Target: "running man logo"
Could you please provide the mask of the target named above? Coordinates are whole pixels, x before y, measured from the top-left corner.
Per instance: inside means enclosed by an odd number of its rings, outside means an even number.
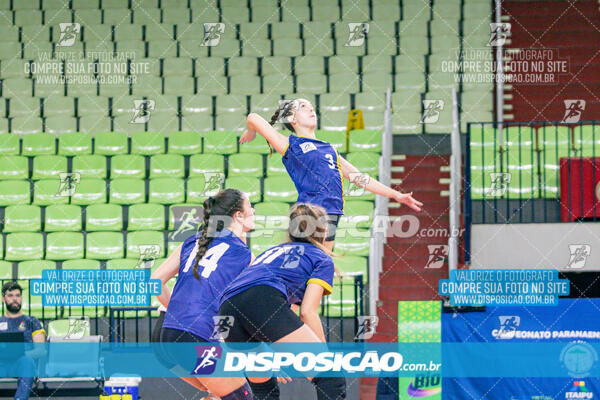
[[[151,268],[154,261],[159,256],[160,252],[160,246],[156,244],[149,244],[145,245],[141,245],[137,246],[139,251],[139,258],[135,268],[144,268],[146,267]],[[145,262],[150,261],[150,266],[145,266]]]
[[[57,47],[69,47],[73,45],[80,31],[80,23],[59,23],[60,32],[60,36],[58,41],[56,44]]]
[[[285,253],[283,262],[280,268],[285,269],[294,269],[298,267],[300,262],[301,256],[304,255],[304,246],[299,246],[293,245],[291,246],[284,246]]]
[[[69,327],[64,339],[80,339],[84,337],[86,332],[89,332],[89,320],[87,319],[69,318]]]
[[[591,246],[588,244],[569,244],[570,255],[570,259],[565,269],[582,269],[585,265],[588,257],[591,253]]]
[[[426,269],[438,269],[442,267],[445,261],[448,256],[448,245],[428,245],[429,255],[428,261],[425,266]]]
[[[150,100],[145,99],[141,100],[134,100],[134,115],[130,123],[134,123],[138,124],[146,123],[149,121],[151,114],[155,109],[155,100]]]
[[[224,33],[225,27],[225,23],[204,23],[204,37],[201,46],[208,46],[210,47],[217,46],[220,42],[221,37]]]
[[[431,100],[423,100],[423,105],[424,109],[422,117],[420,121],[421,124],[426,123],[430,123],[435,124],[439,119],[441,112],[444,108],[444,101],[439,99],[433,99]]]
[[[369,23],[348,23],[349,33],[349,37],[344,46],[358,47],[363,45],[366,37],[369,31]]]
[[[489,196],[503,196],[506,192],[510,183],[511,179],[511,173],[490,173],[491,182],[491,186],[488,188],[486,188],[485,194]]]
[[[487,45],[491,47],[496,46],[501,46],[505,44],[506,40],[511,34],[511,23],[490,23],[490,28],[491,32],[490,35],[490,39]]]
[[[81,178],[80,177],[80,173],[59,173],[60,182],[59,187],[57,194],[57,196],[63,197],[70,196],[74,195],[76,191],[76,187],[80,182]]]
[[[201,221],[201,219],[204,213],[202,207],[182,206],[174,206],[172,209],[174,220],[174,229],[168,236],[169,241],[174,242],[182,242],[194,232],[196,232]]]
[[[366,190],[365,187],[369,184],[370,180],[370,176],[367,174],[359,172],[351,172],[348,177],[350,182],[347,194],[345,195],[350,196],[360,196],[364,194]]]
[[[223,340],[227,339],[230,330],[233,326],[235,320],[233,316],[213,316],[214,327],[211,335],[208,340],[218,341],[222,339]]]
[[[499,330],[493,330],[491,335],[498,339],[514,339],[517,329],[520,325],[520,316],[510,315],[512,316],[499,316],[500,328]]]
[[[196,346],[196,350],[198,355],[196,366],[192,372],[193,375],[208,375],[213,373],[216,368],[217,360],[221,358],[222,354],[222,348],[219,346]]]
[[[203,196],[207,197],[216,195],[221,189],[225,181],[225,174],[222,172],[204,172],[205,183],[202,195]]]
[[[562,121],[560,122],[567,123],[577,123],[581,118],[582,113],[585,109],[586,101],[581,99],[574,99],[572,100],[564,100],[565,108],[565,113]]]
[[[366,340],[371,339],[375,332],[376,332],[376,328],[378,324],[379,320],[377,316],[357,316],[358,324],[358,328],[357,333],[355,336],[355,340]]]

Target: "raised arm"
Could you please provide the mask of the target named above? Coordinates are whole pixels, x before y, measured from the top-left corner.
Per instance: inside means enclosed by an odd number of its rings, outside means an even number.
[[[283,155],[289,143],[289,138],[276,131],[266,120],[256,113],[250,113],[247,118],[247,129],[240,139],[239,143],[245,143],[254,140],[257,132],[266,139],[269,144],[278,152]]]
[[[179,245],[171,254],[151,275],[151,279],[161,279],[161,294],[157,297],[160,303],[165,307],[167,307],[170,300],[170,292],[166,284],[169,280],[177,274],[180,266],[180,257],[182,245]]]
[[[324,291],[323,287],[314,283],[308,283],[300,308],[300,318],[319,338],[322,342],[326,341],[324,332],[320,318],[318,313],[320,304]]]
[[[412,193],[402,193],[385,185],[374,178],[362,173],[353,165],[342,157],[340,155],[340,164],[343,176],[358,186],[365,188],[367,190],[376,194],[384,196],[404,204],[417,211],[421,211],[421,207],[424,204],[412,198]]]

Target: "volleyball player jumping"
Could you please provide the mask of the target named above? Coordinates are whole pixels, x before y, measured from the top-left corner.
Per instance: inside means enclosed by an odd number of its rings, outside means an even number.
[[[317,139],[314,132],[317,125],[317,118],[312,104],[303,98],[289,101],[283,101],[272,117],[270,123],[254,112],[247,116],[247,129],[240,139],[240,144],[254,140],[258,131],[277,152],[282,153],[282,160],[299,194],[297,201],[321,206],[326,210],[329,227],[325,245],[330,251],[333,247],[337,225],[343,213],[344,204],[343,177],[373,193],[384,196],[404,204],[419,212],[423,204],[412,197],[412,193],[401,193],[364,174],[337,153],[331,144]],[[278,132],[273,126],[278,121],[282,121],[285,127],[293,133],[288,137]]]
[[[222,297],[219,316],[233,316],[236,322],[224,340],[227,342],[325,342],[325,335],[318,312],[322,296],[331,294],[334,274],[334,266],[329,250],[323,245],[327,234],[326,210],[319,206],[303,203],[297,203],[290,209],[290,224],[288,230],[290,241],[272,247],[257,257],[252,264],[238,275],[226,289]],[[310,378],[317,391],[317,399],[322,400],[337,400],[346,398],[345,379],[340,377],[320,377]],[[260,385],[252,384],[252,390],[257,399],[272,400],[280,398],[276,379],[272,378]],[[299,318],[290,306],[300,304]]]
[[[225,288],[253,259],[251,252],[246,243],[246,233],[254,228],[254,212],[248,199],[241,191],[226,188],[204,202],[204,220],[200,232],[184,241],[152,275],[152,279],[160,279],[162,283],[162,291],[158,299],[167,309],[163,324],[160,338],[161,342],[203,342],[214,341],[213,334],[215,324],[213,318],[218,312],[219,300]],[[226,378],[182,377],[183,380],[201,390],[207,390],[225,400],[253,400],[252,392],[245,378],[239,377]],[[184,360],[164,352],[160,352],[170,366],[194,364],[197,356],[192,353]],[[178,274],[177,281],[171,294],[165,283]]]

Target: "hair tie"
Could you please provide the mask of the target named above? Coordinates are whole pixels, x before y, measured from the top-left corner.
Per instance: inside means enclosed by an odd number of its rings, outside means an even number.
[[[212,208],[213,207],[215,203],[215,199],[211,196],[208,197],[208,202],[209,208]]]

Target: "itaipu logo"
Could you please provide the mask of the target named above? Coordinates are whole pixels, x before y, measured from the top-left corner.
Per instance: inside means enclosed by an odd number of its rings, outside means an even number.
[[[192,374],[197,375],[207,375],[211,374],[216,370],[217,360],[221,358],[222,354],[222,349],[220,346],[212,345],[210,346],[196,346],[196,350],[198,355],[196,366],[192,372]]]
[[[439,375],[432,376],[425,376],[417,377],[411,382],[407,388],[407,393],[409,397],[417,398],[428,397],[441,393],[441,379]]]
[[[581,380],[577,380],[573,382],[573,385],[569,391],[565,393],[565,399],[594,399],[594,393],[589,390],[586,386],[585,381]]]

